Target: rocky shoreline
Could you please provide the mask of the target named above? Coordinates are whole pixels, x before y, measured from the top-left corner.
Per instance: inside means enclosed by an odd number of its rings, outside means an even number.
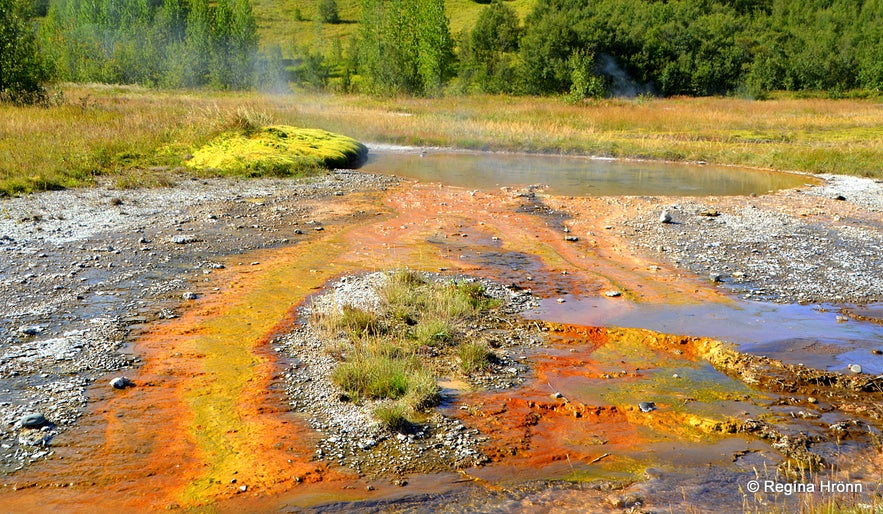
[[[756,197],[680,198],[640,198],[630,215],[622,218],[620,234],[639,252],[655,256],[729,289],[745,299],[783,303],[868,304],[883,302],[883,276],[878,271],[883,268],[883,181],[851,177],[822,175],[823,184]],[[670,221],[660,221],[665,213]]]

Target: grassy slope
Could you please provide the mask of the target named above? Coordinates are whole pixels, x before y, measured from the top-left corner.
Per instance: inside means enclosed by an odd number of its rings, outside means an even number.
[[[340,16],[343,23],[331,25],[319,23],[317,12],[318,0],[252,0],[253,9],[258,23],[259,36],[263,45],[279,45],[287,57],[294,54],[294,46],[330,54],[334,40],[339,40],[345,49],[348,39],[358,31],[358,21],[360,17],[360,0],[337,0]],[[446,0],[446,7],[452,34],[471,28],[484,5],[476,3],[472,0]],[[533,6],[535,0],[512,0],[507,2],[524,18]],[[295,21],[295,12],[299,8],[305,21]]]

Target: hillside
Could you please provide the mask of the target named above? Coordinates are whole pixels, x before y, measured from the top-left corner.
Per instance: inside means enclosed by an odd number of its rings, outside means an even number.
[[[320,50],[327,55],[331,53],[337,40],[344,49],[349,38],[358,31],[358,22],[360,15],[360,0],[337,0],[341,21],[337,24],[325,24],[318,22],[318,0],[251,0],[257,23],[260,40],[263,47],[278,45],[286,56],[291,56],[295,47],[307,47],[312,51]],[[454,36],[472,27],[480,12],[488,4],[480,4],[470,0],[447,0],[446,5],[451,31]],[[511,0],[506,3],[517,11],[522,19],[530,12],[536,0]],[[296,19],[298,9],[301,14],[301,21]]]

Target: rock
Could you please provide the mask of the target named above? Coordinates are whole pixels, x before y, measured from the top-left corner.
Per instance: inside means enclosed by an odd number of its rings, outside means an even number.
[[[576,236],[565,236],[564,239],[565,241],[574,242],[579,241],[579,238]]]
[[[565,299],[561,298],[556,299],[557,303],[565,303]]]
[[[816,404],[818,403],[818,399],[814,397],[808,397],[807,400],[808,403],[812,404]]]
[[[716,217],[720,215],[720,213],[715,209],[706,209],[708,210],[701,211],[699,214],[700,216],[711,217]]]
[[[853,373],[858,374],[862,373],[862,366],[858,364],[850,364],[848,367],[849,371]]]
[[[183,245],[192,243],[201,242],[200,239],[193,235],[176,235],[171,240],[174,244],[178,244]]]
[[[665,224],[671,223],[672,221],[672,217],[670,213],[666,210],[663,210],[659,218],[659,222]]]
[[[30,413],[22,416],[20,423],[23,428],[35,429],[40,428],[49,424],[48,420],[40,413]]]
[[[639,406],[640,411],[645,413],[650,412],[657,409],[654,402],[640,402],[638,406]]]
[[[182,294],[182,298],[186,300],[195,300],[199,298],[198,294],[194,292],[189,291]]]
[[[115,389],[124,389],[128,387],[133,387],[136,385],[131,380],[126,377],[116,377],[109,382],[110,386]]]
[[[21,334],[30,336],[37,335],[43,332],[45,329],[44,327],[37,325],[32,325],[28,326],[21,326],[18,330]]]
[[[617,297],[621,296],[622,292],[614,290],[610,290],[603,293],[608,297]]]
[[[713,272],[709,274],[709,278],[711,282],[716,283],[718,283],[722,281],[722,275],[719,273]]]
[[[556,392],[552,394],[551,397],[555,399],[559,399],[563,398],[563,394],[559,392]]]

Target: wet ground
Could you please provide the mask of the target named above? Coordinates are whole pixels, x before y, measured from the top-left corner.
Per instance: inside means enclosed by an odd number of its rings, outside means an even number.
[[[836,298],[823,287],[831,275],[751,274],[751,287],[774,292],[794,283],[816,295],[808,306],[742,301],[735,281],[713,281],[684,261],[653,249],[653,237],[683,237],[694,258],[718,259],[717,247],[682,217],[674,227],[656,221],[662,208],[683,212],[684,199],[647,197],[556,198],[535,187],[480,190],[343,175],[312,184],[211,182],[163,192],[60,192],[7,203],[1,293],[13,308],[4,315],[3,403],[5,471],[0,503],[7,511],[30,512],[50,508],[84,512],[123,508],[131,512],[208,507],[220,511],[574,511],[725,511],[789,509],[802,502],[859,501],[879,504],[880,393],[875,380],[881,366],[880,290],[873,277]],[[344,458],[316,454],[330,436],[296,408],[286,388],[295,381],[298,306],[338,277],[399,267],[481,277],[539,298],[541,307],[527,313],[525,341],[498,350],[518,379],[509,386],[465,387],[453,379],[440,414],[481,443],[487,464],[426,474],[363,475]],[[871,269],[878,264],[880,210],[871,181],[838,201],[819,189],[708,201],[738,227],[738,207],[749,201],[784,233],[813,225],[846,236],[858,228],[868,235],[839,244],[843,273],[853,272],[856,261]],[[833,482],[862,487],[862,492],[788,495],[750,488],[756,478],[777,484]],[[782,251],[796,262],[806,262],[812,250],[791,237],[754,241],[758,263],[771,265]],[[41,412],[48,420],[34,428],[21,427],[24,414]],[[135,387],[112,389],[106,381],[124,373]]]

